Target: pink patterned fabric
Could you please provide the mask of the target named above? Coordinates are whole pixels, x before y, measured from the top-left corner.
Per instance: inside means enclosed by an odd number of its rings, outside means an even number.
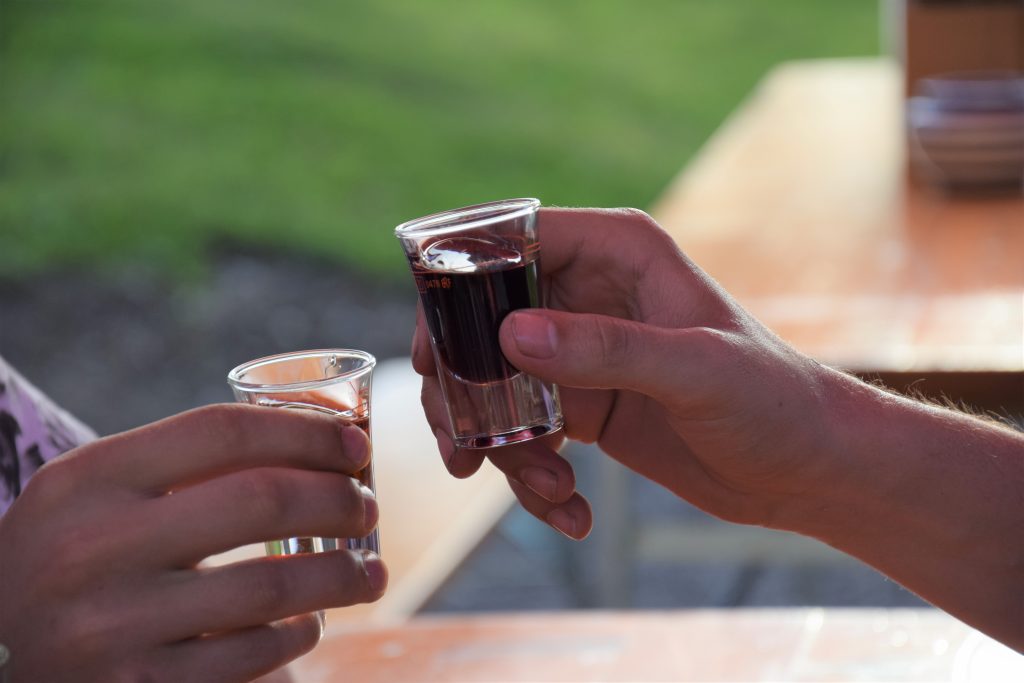
[[[44,463],[73,448],[96,438],[95,433],[51,401],[12,368],[0,356],[0,516],[13,503],[30,478]]]

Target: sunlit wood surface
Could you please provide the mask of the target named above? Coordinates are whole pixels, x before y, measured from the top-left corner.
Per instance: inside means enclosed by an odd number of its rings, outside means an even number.
[[[1024,658],[936,610],[765,609],[652,612],[573,612],[415,618],[399,626],[360,627],[351,623],[330,627],[322,644],[296,664],[296,679],[305,683],[348,681],[392,683],[399,681],[464,682],[703,681],[1024,681]]]
[[[999,373],[1011,379],[1009,391],[1024,397],[1024,206],[1023,196],[951,197],[907,182],[900,77],[897,67],[884,59],[798,61],[775,68],[661,197],[652,212],[691,257],[767,325],[804,352],[824,362],[858,372],[903,373]]]

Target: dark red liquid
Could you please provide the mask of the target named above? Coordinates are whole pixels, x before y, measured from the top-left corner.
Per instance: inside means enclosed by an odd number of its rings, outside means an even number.
[[[502,260],[507,251],[482,268],[468,272],[442,271],[429,269],[418,263],[413,263],[413,271],[426,315],[429,331],[435,343],[441,363],[459,379],[479,383],[506,380],[519,372],[508,363],[500,349],[498,335],[501,323],[511,311],[540,305],[537,283],[537,260],[524,262],[527,258],[517,252],[515,261]]]

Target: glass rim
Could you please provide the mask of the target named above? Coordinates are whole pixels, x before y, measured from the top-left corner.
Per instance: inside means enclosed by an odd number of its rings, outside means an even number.
[[[540,200],[535,198],[516,198],[489,202],[452,209],[432,214],[401,223],[395,229],[395,235],[399,238],[440,235],[460,232],[510,220],[536,212],[541,206]],[[489,214],[481,218],[473,219],[473,214]],[[452,221],[461,221],[453,225]]]
[[[234,388],[240,391],[256,393],[271,390],[275,392],[287,392],[302,391],[340,383],[344,383],[363,376],[371,371],[376,365],[376,358],[367,352],[354,349],[334,348],[280,353],[248,361],[237,366],[228,373],[227,382]],[[332,377],[294,382],[274,383],[262,383],[248,382],[242,379],[246,373],[256,368],[289,361],[323,357],[332,355],[363,360],[363,365]]]

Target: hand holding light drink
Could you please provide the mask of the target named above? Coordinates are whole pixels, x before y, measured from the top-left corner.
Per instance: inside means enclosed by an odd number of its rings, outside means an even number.
[[[312,410],[338,416],[358,427],[370,436],[370,395],[372,372],[376,362],[371,354],[347,349],[331,349],[281,354],[248,362],[237,367],[229,373],[228,380],[238,402],[278,408]],[[378,529],[374,529],[369,536],[359,539],[294,538],[267,542],[267,553],[274,555],[285,555],[341,548],[352,550],[369,550],[380,554]],[[355,478],[368,489],[375,491],[372,458],[370,464],[355,474]]]
[[[445,212],[403,223],[396,230],[410,264],[424,311],[442,389],[450,417],[456,445],[463,448],[486,448],[529,440],[559,430],[563,423],[556,388],[521,372],[509,364],[500,350],[498,335],[501,323],[512,310],[542,306],[544,302],[539,275],[539,238],[535,219],[541,203],[535,199],[516,199],[478,205]]]

